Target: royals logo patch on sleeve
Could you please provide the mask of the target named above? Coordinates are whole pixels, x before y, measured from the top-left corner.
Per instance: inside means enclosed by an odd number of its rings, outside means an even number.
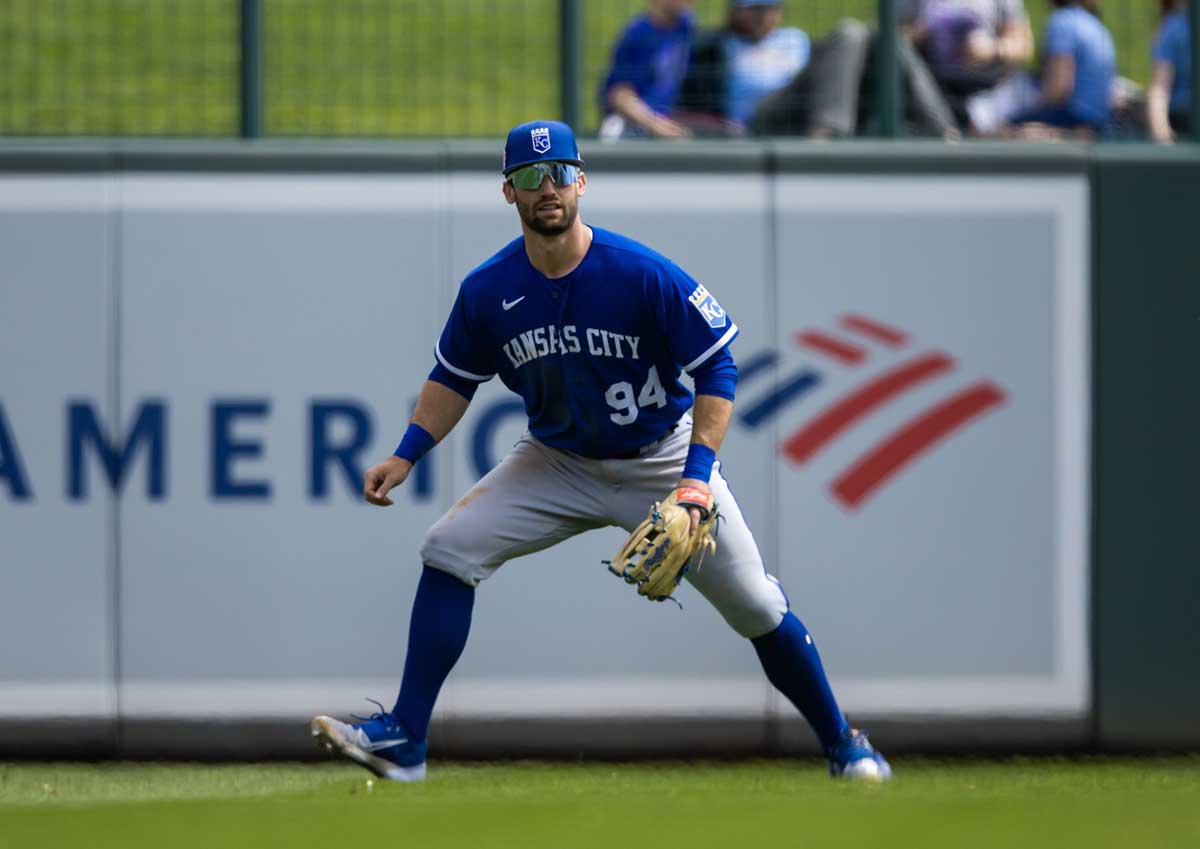
[[[713,296],[703,285],[698,285],[696,289],[689,297],[690,302],[701,314],[712,328],[718,329],[726,326],[727,321],[726,313]]]

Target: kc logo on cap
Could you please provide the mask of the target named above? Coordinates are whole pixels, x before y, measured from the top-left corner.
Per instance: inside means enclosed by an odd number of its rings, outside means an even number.
[[[505,145],[502,170],[507,174],[518,168],[537,162],[548,161],[560,161],[582,166],[583,162],[571,127],[562,122],[546,119],[537,119],[514,126],[508,133]]]

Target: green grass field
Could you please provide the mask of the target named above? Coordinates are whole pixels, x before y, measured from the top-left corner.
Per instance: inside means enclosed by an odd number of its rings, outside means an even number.
[[[422,785],[367,784],[368,774],[353,766],[284,764],[251,766],[19,764],[0,765],[0,848],[35,847],[230,847],[506,847],[537,849],[720,847],[731,849],[767,847],[1009,847],[1191,849],[1200,845],[1200,758],[1173,759],[956,761],[896,760],[898,779],[883,787],[830,781],[816,761],[772,761],[729,764],[431,764],[430,779]]]
[[[557,115],[560,93],[556,0],[264,0],[264,120],[268,135],[415,137],[448,136],[496,136],[533,114]],[[227,0],[6,0],[0,3],[0,135],[45,134],[228,136],[238,132],[238,3]],[[617,32],[644,0],[584,0],[584,58],[580,93],[585,129],[597,126],[596,94]],[[1150,39],[1158,18],[1151,0],[1104,0],[1105,18],[1116,39],[1121,72],[1144,84],[1148,74]],[[785,22],[818,37],[844,16],[872,21],[878,0],[785,0]],[[696,0],[702,25],[720,25],[728,0]],[[1026,0],[1036,32],[1040,32],[1049,8],[1048,0]]]

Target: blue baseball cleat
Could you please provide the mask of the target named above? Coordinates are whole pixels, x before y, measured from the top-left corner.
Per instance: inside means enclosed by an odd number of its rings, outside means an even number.
[[[348,724],[324,715],[314,717],[310,724],[312,734],[321,746],[332,752],[345,756],[366,768],[382,779],[405,782],[420,781],[425,778],[427,743],[410,739],[410,735],[392,713],[381,711],[360,722]]]
[[[892,771],[887,761],[869,742],[866,733],[852,728],[847,728],[836,743],[825,751],[831,776],[849,779],[881,782],[889,780],[892,776]]]

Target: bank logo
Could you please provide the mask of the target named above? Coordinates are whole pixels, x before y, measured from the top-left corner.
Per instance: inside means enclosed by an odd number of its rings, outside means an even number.
[[[907,355],[911,341],[909,333],[863,315],[840,316],[836,333],[814,328],[794,334],[796,346],[830,364],[833,370],[820,370],[807,366],[777,378],[776,385],[766,394],[748,402],[737,417],[741,424],[754,431],[825,382],[851,383],[838,397],[812,413],[802,425],[784,438],[777,450],[792,466],[805,466],[849,430],[886,405],[954,370],[956,363],[952,356],[939,350]],[[979,380],[941,398],[890,432],[841,470],[828,485],[832,497],[846,509],[857,509],[890,480],[962,428],[1005,402],[1006,392],[989,380]],[[739,365],[739,391],[754,378],[772,371],[781,359],[777,351],[765,351]],[[884,369],[859,372],[878,352],[886,363]]]

